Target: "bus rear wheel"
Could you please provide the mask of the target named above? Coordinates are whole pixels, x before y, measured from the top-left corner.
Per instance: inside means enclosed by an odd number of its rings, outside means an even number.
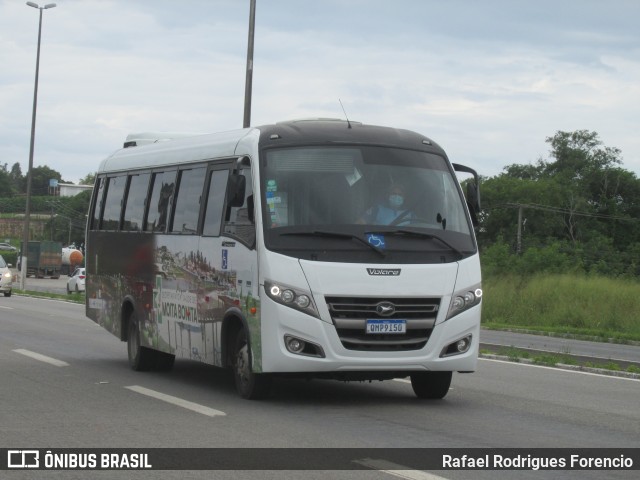
[[[137,319],[135,313],[133,312],[129,316],[127,342],[128,350],[128,357],[131,368],[136,371],[145,371],[153,368],[155,358],[154,351],[145,347],[141,346],[140,337],[140,332]]]
[[[243,398],[252,400],[265,398],[270,393],[272,380],[271,376],[267,374],[257,374],[252,371],[251,352],[247,334],[243,328],[238,333],[236,340],[233,361],[233,368],[236,388],[239,395]]]
[[[452,376],[452,372],[442,371],[433,371],[429,372],[415,372],[410,375],[412,387],[417,397],[424,399],[441,399],[445,397],[450,387]]]

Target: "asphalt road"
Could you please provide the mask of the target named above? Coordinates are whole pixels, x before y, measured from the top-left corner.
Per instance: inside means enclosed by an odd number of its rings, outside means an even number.
[[[31,291],[63,294],[67,293],[66,290],[67,280],[69,279],[68,275],[62,275],[57,279],[47,277],[45,278],[27,277],[25,281],[26,290]],[[19,288],[20,284],[20,275],[18,271],[12,268],[14,275],[14,288]]]
[[[415,399],[409,383],[398,381],[367,383],[278,380],[272,397],[262,402],[243,401],[236,395],[232,379],[227,372],[180,359],[170,373],[139,373],[128,369],[125,344],[84,317],[84,306],[70,303],[13,296],[0,302],[0,448],[46,448],[259,447],[408,448],[412,447],[625,448],[640,448],[640,381],[480,359],[477,373],[453,376],[452,389],[442,402],[426,402]],[[603,472],[567,471],[440,471],[429,474],[414,471],[402,478],[536,478],[603,478]],[[131,478],[128,472],[11,472],[1,472],[3,478]],[[304,478],[393,479],[398,474],[374,468],[370,471],[304,471]],[[301,478],[301,471],[244,472],[189,472],[189,478]],[[184,472],[136,472],[135,478],[184,478]],[[609,472],[605,478],[636,478],[637,472]],[[157,394],[168,395],[180,401],[157,399]],[[32,352],[54,360],[33,359]]]
[[[481,330],[481,342],[485,348],[503,346],[509,347],[513,346],[538,352],[558,353],[585,358],[595,362],[605,363],[609,361],[614,361],[621,364],[631,364],[640,365],[640,345],[606,343],[602,342],[595,342],[565,338],[503,331]]]

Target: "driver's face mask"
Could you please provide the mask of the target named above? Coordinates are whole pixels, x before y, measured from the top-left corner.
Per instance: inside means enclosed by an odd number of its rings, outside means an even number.
[[[389,203],[392,207],[397,208],[401,207],[404,203],[404,199],[402,195],[396,194],[391,194],[389,197]]]

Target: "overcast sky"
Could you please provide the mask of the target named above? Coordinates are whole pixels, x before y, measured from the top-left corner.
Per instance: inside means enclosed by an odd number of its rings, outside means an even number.
[[[506,165],[534,163],[540,158],[549,158],[549,146],[544,140],[559,131],[596,130],[605,145],[621,149],[624,168],[640,175],[640,1],[636,0],[440,0],[257,0],[254,62],[252,126],[296,118],[343,117],[340,98],[351,120],[410,129],[432,138],[446,150],[452,161],[469,165],[488,177],[499,174]],[[97,170],[100,161],[121,146],[128,133],[146,131],[214,132],[242,128],[249,8],[249,0],[56,0],[57,8],[44,10],[34,166],[48,165],[72,183]],[[21,163],[23,174],[27,173],[39,12],[18,0],[0,0],[0,165]]]

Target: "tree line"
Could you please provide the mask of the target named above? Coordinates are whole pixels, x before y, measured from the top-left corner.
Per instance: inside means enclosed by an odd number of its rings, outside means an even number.
[[[502,174],[482,180],[482,209],[478,237],[485,274],[552,272],[572,272],[613,276],[640,276],[640,181],[635,174],[622,168],[621,150],[604,146],[596,132],[580,130],[572,132],[560,131],[545,140],[550,146],[549,160],[540,159],[534,164],[514,164],[504,167]]]
[[[27,176],[22,171],[20,163],[15,162],[10,169],[7,163],[0,165],[0,198],[26,194],[27,186]],[[35,196],[44,196],[49,194],[49,186],[51,178],[57,180],[60,183],[74,183],[64,180],[59,172],[47,166],[39,166],[32,169],[31,193]],[[84,185],[92,185],[96,174],[89,174],[80,180],[79,184]]]

